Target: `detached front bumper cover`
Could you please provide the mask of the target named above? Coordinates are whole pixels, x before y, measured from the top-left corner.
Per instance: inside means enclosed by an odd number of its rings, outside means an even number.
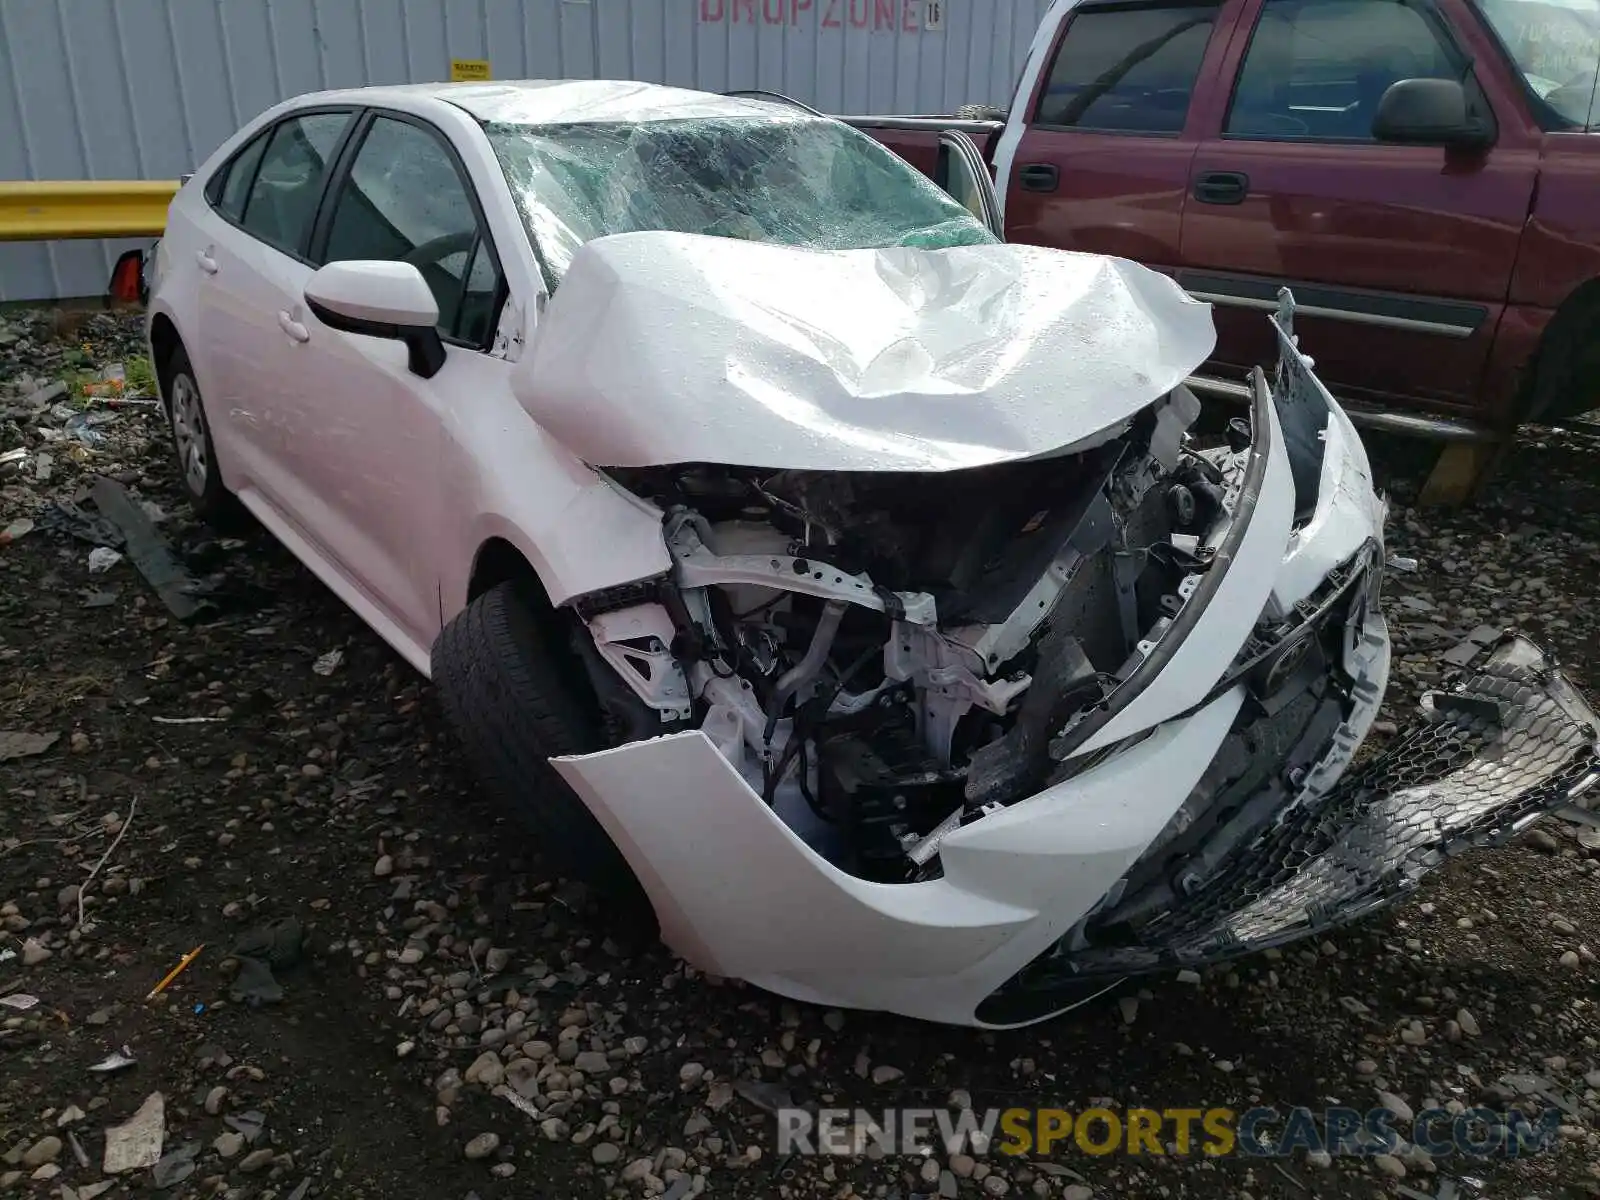
[[[1481,668],[1452,692],[1428,695],[1423,719],[1366,764],[1353,768],[1320,803],[1291,809],[1207,886],[1141,928],[1138,944],[1051,950],[1013,979],[990,1002],[1120,976],[1233,959],[1355,921],[1412,893],[1428,873],[1464,850],[1501,844],[1543,815],[1568,806],[1600,778],[1596,754],[1600,720],[1539,647],[1521,636],[1504,635]]]

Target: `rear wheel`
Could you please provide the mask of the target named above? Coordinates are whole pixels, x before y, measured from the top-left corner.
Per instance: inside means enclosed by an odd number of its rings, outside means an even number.
[[[575,683],[580,668],[550,639],[529,599],[511,581],[496,586],[472,602],[443,630],[432,652],[431,668],[445,713],[486,787],[540,840],[552,863],[563,874],[591,886],[602,900],[626,915],[635,932],[655,937],[653,909],[627,862],[593,814],[548,762],[551,757],[594,752],[605,747],[599,710]]]
[[[198,383],[184,347],[179,343],[161,365],[159,379],[181,478],[192,507],[200,518],[215,525],[230,525],[239,515],[238,502],[225,485],[217,462],[211,430]]]
[[[1538,353],[1533,362],[1521,419],[1530,422],[1566,419],[1581,416],[1600,407],[1600,290],[1591,285],[1564,303],[1546,330]]]

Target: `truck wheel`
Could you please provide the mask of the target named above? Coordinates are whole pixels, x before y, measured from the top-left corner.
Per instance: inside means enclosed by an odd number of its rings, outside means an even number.
[[[651,939],[656,933],[653,909],[627,862],[588,807],[549,763],[550,757],[594,752],[605,747],[598,712],[563,675],[560,647],[552,646],[533,609],[510,581],[497,585],[473,601],[443,629],[431,653],[431,671],[446,715],[485,787],[538,839],[555,869],[592,887],[600,899],[625,914],[636,931],[643,922]]]
[[[1592,289],[1569,300],[1557,313],[1547,330],[1533,363],[1522,421],[1531,422],[1578,417],[1600,407],[1600,339],[1595,334],[1600,328],[1600,293]]]

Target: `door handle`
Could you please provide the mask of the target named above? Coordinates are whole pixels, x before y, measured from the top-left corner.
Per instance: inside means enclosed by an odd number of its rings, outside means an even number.
[[[1056,191],[1059,183],[1059,170],[1054,164],[1035,164],[1022,165],[1019,172],[1019,183],[1024,190],[1047,193]]]
[[[215,275],[220,268],[215,258],[211,256],[210,249],[197,251],[196,256],[197,263],[202,270],[209,275]]]
[[[305,325],[295,319],[288,311],[280,310],[277,315],[279,327],[290,339],[298,343],[308,342],[311,334]]]
[[[1218,205],[1237,205],[1245,200],[1249,191],[1249,180],[1246,174],[1235,172],[1207,172],[1197,177],[1193,189],[1194,198],[1199,202]]]

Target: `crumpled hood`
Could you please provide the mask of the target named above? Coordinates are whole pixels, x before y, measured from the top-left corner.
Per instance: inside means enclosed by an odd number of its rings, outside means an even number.
[[[1167,393],[1209,357],[1216,339],[1209,305],[1193,301],[1169,278],[1125,260],[1019,245],[816,251],[697,235],[646,231],[596,239],[579,249],[539,323],[531,349],[517,369],[516,395],[534,419],[584,461],[598,467],[638,467],[697,461],[775,469],[874,471],[944,471],[1043,455],[1092,437]]]

